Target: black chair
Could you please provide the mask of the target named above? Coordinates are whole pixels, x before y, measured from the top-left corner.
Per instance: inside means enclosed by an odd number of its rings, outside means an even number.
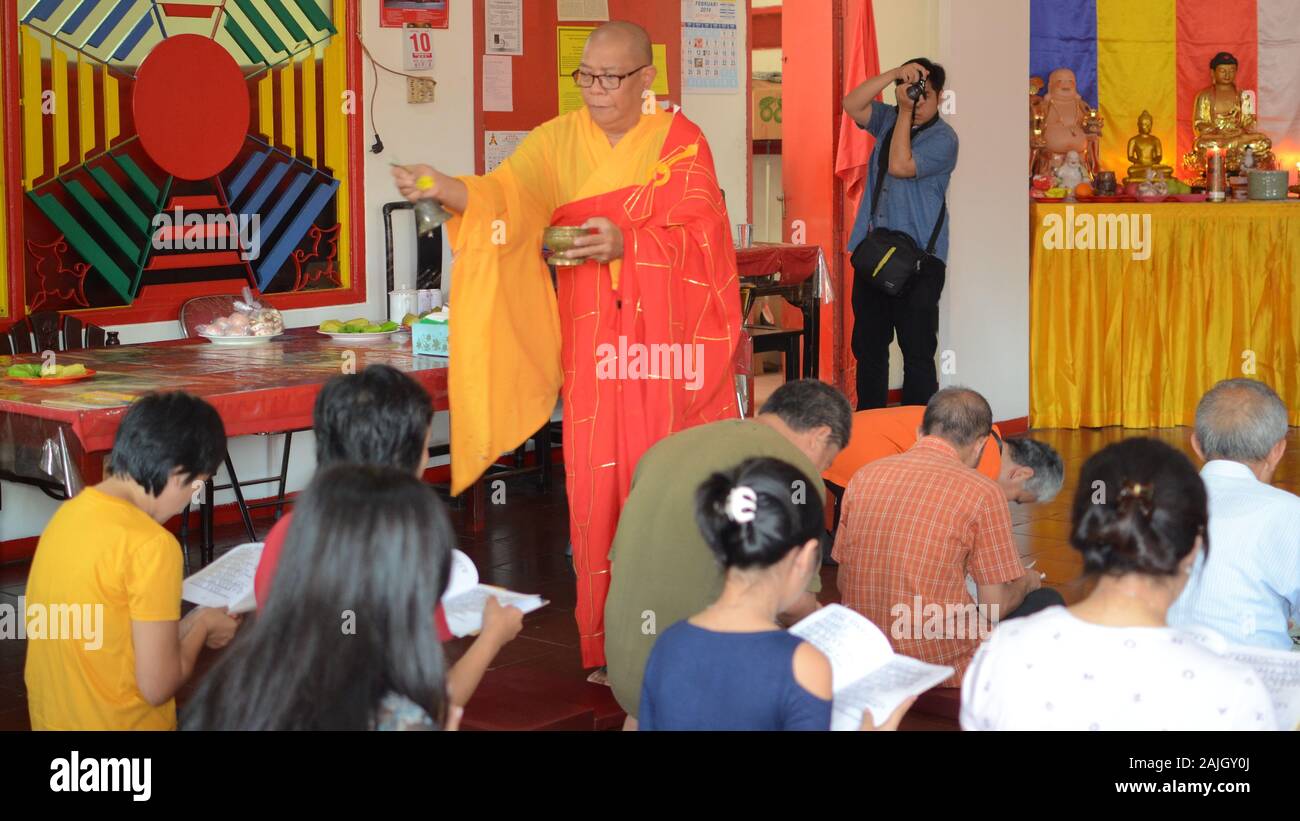
[[[46,351],[63,352],[120,345],[117,332],[110,332],[96,325],[83,322],[74,316],[51,310],[34,313],[13,323],[7,331],[0,333],[0,355],[15,355],[38,354]],[[57,501],[65,501],[69,498],[68,483],[52,477],[47,479],[21,475],[5,470],[0,470],[0,479],[36,487],[49,497]],[[0,508],[3,508],[3,498],[0,494]]]

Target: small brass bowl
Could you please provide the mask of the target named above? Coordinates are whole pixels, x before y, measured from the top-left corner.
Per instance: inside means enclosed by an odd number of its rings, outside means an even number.
[[[589,229],[576,226],[549,226],[543,231],[544,246],[552,252],[548,260],[549,264],[559,266],[574,266],[581,265],[586,259],[570,259],[561,255],[575,247],[575,240],[579,237],[590,233]]]

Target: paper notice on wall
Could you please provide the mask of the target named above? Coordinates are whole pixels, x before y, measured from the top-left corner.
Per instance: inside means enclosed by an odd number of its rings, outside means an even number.
[[[485,8],[486,32],[485,54],[522,55],[522,0],[487,0]]]
[[[490,173],[512,154],[517,146],[531,132],[525,131],[484,131],[485,146],[484,155],[485,173]]]
[[[513,101],[512,57],[503,55],[484,55],[482,69],[483,75],[482,82],[483,96],[482,107],[484,112],[509,112],[514,110]]]
[[[734,25],[737,21],[737,0],[682,0],[682,6],[681,17],[683,24],[692,23],[728,23]]]
[[[442,29],[449,28],[449,0],[380,0],[380,27],[400,27],[406,24],[422,24]]]
[[[723,93],[733,93],[740,89],[740,62],[737,26],[733,23],[684,23],[682,27],[682,67],[684,92]]]
[[[559,115],[580,109],[584,105],[581,90],[573,80],[572,73],[579,68],[587,39],[596,27],[558,26],[557,31],[557,51]]]
[[[666,44],[652,43],[653,64],[657,70],[656,77],[652,86],[653,93],[660,98],[666,98],[670,93],[668,78],[667,49]]]
[[[432,27],[424,24],[408,24],[403,27],[404,59],[403,63],[405,71],[429,71],[433,69],[433,57],[432,37],[430,32]]]
[[[608,0],[557,0],[557,20],[561,22],[568,21],[606,21],[610,20],[609,13]]]

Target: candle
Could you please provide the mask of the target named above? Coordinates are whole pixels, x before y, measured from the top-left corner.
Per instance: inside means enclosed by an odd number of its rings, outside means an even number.
[[[1218,147],[1213,147],[1207,153],[1206,166],[1207,199],[1212,202],[1223,202],[1226,198],[1226,182],[1224,172],[1222,149]]]

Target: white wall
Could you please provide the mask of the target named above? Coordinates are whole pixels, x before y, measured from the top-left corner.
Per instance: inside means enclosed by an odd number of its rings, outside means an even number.
[[[387,312],[381,205],[398,198],[389,171],[389,162],[428,162],[451,174],[474,172],[473,48],[480,47],[473,35],[473,4],[467,0],[451,3],[450,29],[433,31],[437,88],[435,104],[407,105],[405,79],[380,69],[374,101],[374,119],[385,146],[383,154],[364,153],[367,298],[364,304],[285,311],[287,327],[310,327],[332,317],[363,315],[382,318]],[[712,147],[721,186],[727,191],[732,223],[744,222],[747,202],[745,92],[743,88],[737,94],[686,94],[682,108],[703,129]],[[4,482],[0,524],[0,541],[38,535],[57,505],[33,488]],[[231,442],[231,456],[242,479],[260,478],[278,472],[282,437],[243,437]],[[376,59],[391,68],[402,70],[401,29],[379,27],[379,3],[368,0],[362,3],[362,39]],[[291,457],[289,491],[304,487],[314,470],[314,444],[311,432],[294,434]],[[398,286],[409,285],[414,274],[412,227],[397,214],[394,227],[395,273]],[[180,337],[175,321],[112,326],[125,345]],[[363,118],[363,144],[368,148],[374,140],[369,118],[376,74],[363,54],[359,98],[365,102],[355,115]],[[446,415],[435,418],[434,441],[446,442]],[[454,274],[449,250],[444,248],[444,281]],[[747,14],[740,14],[739,40],[744,43],[748,21]],[[249,489],[249,499],[259,496],[269,485]],[[234,501],[228,493],[218,496],[218,505]],[[515,76],[522,88],[529,78]],[[526,43],[525,49],[543,45]]]
[[[960,137],[959,161],[949,189],[951,251],[941,309],[939,349],[955,353],[956,374],[939,376],[941,384],[963,384],[979,390],[990,402],[995,420],[1027,417],[1029,402],[1029,224],[1025,185],[1025,159],[1028,154],[1028,130],[1020,126],[1026,116],[1022,99],[1009,91],[1022,87],[1029,70],[1029,0],[941,0],[939,7],[940,60],[947,70],[948,85],[955,93],[956,112],[947,117]]]

